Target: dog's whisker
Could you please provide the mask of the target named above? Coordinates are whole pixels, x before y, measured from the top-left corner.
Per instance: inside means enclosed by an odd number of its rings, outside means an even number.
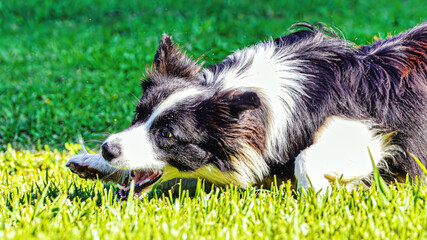
[[[101,145],[102,145],[103,141],[97,140],[85,140],[85,143],[99,143],[93,146],[90,146],[94,149],[100,149]]]
[[[140,101],[140,97],[139,99],[136,95],[132,94],[132,95],[135,99],[136,100],[136,104],[135,105],[139,103]]]
[[[85,142],[94,142],[101,143],[104,141],[98,140],[85,140]]]

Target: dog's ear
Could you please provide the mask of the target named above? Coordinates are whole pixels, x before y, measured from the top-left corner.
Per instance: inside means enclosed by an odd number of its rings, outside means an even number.
[[[241,114],[245,111],[249,110],[253,110],[261,107],[262,103],[260,98],[256,92],[252,91],[230,90],[225,90],[218,93],[211,98],[205,101],[206,106],[203,106],[207,109],[210,109],[210,111],[217,111],[219,114],[224,113],[230,117],[236,118],[240,118]]]
[[[164,75],[183,78],[191,80],[196,80],[202,68],[202,64],[198,64],[197,61],[194,61],[186,57],[185,53],[176,48],[175,44],[172,39],[172,37],[164,33],[158,47],[158,49],[154,57],[154,63],[153,61],[154,68],[154,72]]]
[[[229,104],[230,112],[234,115],[238,115],[244,111],[249,110],[253,110],[259,108],[261,105],[261,101],[257,93],[256,93],[252,91],[245,91],[233,90],[229,93],[224,96],[229,99],[227,99]]]

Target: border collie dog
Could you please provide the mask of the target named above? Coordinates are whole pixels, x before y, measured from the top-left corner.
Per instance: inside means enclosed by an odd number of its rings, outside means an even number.
[[[175,46],[171,36],[163,35],[154,58],[153,66],[147,69],[145,79],[142,83],[143,95],[137,104],[134,118],[130,126],[121,132],[110,135],[102,145],[101,154],[84,154],[73,156],[66,165],[81,177],[102,179],[106,181],[123,182],[122,198],[129,189],[130,178],[135,181],[135,193],[147,192],[153,185],[175,178],[200,178],[219,186],[232,185],[244,188],[250,183],[255,186],[269,187],[275,177],[278,182],[291,181],[295,187],[305,189],[312,186],[316,192],[327,188],[333,182],[338,181],[350,188],[369,184],[373,169],[369,151],[382,176],[389,182],[406,180],[424,174],[411,155],[415,156],[426,166],[427,158],[427,22],[396,36],[375,42],[371,45],[357,47],[318,26],[298,24],[300,28],[288,35],[256,44],[236,51],[218,64],[205,68],[196,61],[190,59]]]

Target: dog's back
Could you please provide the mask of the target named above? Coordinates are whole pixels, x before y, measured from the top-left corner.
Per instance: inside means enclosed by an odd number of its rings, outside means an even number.
[[[293,47],[298,50],[300,59],[306,59],[306,68],[311,76],[310,84],[314,83],[314,87],[307,91],[310,99],[306,105],[307,113],[300,113],[300,120],[296,119],[296,126],[308,126],[303,119],[311,118],[311,123],[322,122],[315,129],[333,121],[323,121],[330,116],[341,116],[351,120],[363,122],[367,127],[366,131],[374,131],[374,137],[381,139],[381,153],[377,157],[383,159],[378,162],[382,175],[390,181],[394,179],[404,181],[407,174],[412,177],[421,175],[423,172],[411,155],[416,156],[425,166],[427,162],[427,75],[427,22],[406,32],[386,40],[378,41],[371,45],[354,48],[351,45],[345,48],[346,42],[329,32],[303,24],[309,30],[302,30],[274,40],[275,44],[281,48]],[[335,163],[322,160],[316,155],[311,162],[321,162],[331,165]],[[298,127],[293,129],[293,133],[298,133]],[[317,112],[311,115],[307,112]],[[309,135],[303,139],[310,139]],[[351,134],[345,138],[352,138]],[[335,157],[329,154],[330,159]]]

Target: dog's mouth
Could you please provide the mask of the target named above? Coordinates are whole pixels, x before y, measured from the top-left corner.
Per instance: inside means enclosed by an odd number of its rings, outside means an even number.
[[[161,178],[162,174],[162,170],[138,170],[134,171],[131,171],[130,175],[126,177],[122,183],[118,187],[116,192],[117,198],[123,200],[127,200],[130,190],[132,181],[134,184],[134,194],[141,195],[151,189],[154,184]]]

